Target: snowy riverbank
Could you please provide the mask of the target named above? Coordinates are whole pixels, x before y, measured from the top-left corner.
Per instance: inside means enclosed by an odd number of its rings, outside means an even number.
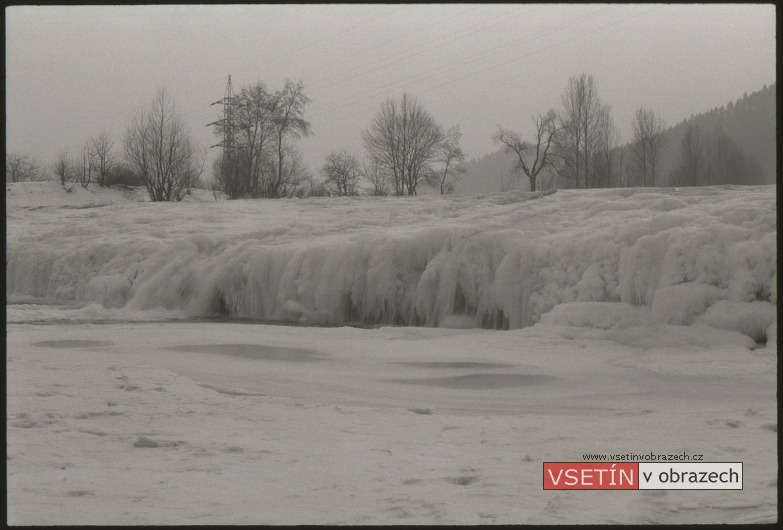
[[[16,205],[13,193],[9,198],[7,300],[14,303],[39,300],[89,302],[129,310],[178,310],[189,316],[219,315],[308,323],[420,324],[447,327],[519,328],[534,324],[561,303],[598,301],[609,305],[573,307],[557,317],[578,320],[622,313],[646,322],[685,325],[700,322],[722,329],[736,329],[763,343],[776,313],[776,215],[774,186],[733,188],[562,190],[554,194],[509,193],[474,196],[398,198],[322,198],[303,200],[230,201],[179,204],[119,203],[84,208]]]
[[[776,240],[775,188],[559,191],[553,195],[517,193],[477,196],[196,202],[175,204],[141,203],[112,190],[74,195],[47,184],[7,185],[7,339],[8,519],[13,524],[391,524],[746,523],[777,521]],[[542,461],[582,461],[585,454],[702,454],[705,461],[743,462],[743,491],[543,491]],[[260,319],[287,321],[297,326],[265,326]],[[389,322],[427,324],[421,327],[382,327]],[[359,330],[344,323],[375,324]]]

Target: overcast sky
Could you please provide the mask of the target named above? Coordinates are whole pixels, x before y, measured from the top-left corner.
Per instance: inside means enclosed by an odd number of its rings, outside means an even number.
[[[261,80],[274,90],[288,79],[302,82],[311,101],[305,112],[315,134],[299,143],[304,158],[315,174],[329,151],[345,148],[362,157],[361,133],[382,101],[408,90],[444,126],[461,125],[464,149],[472,159],[497,150],[490,138],[499,125],[530,134],[530,114],[557,106],[570,75],[593,74],[601,99],[610,105],[624,141],[628,139],[635,109],[642,105],[659,113],[670,125],[775,82],[775,5],[564,4],[560,5],[514,4],[383,4],[371,5],[137,6],[19,6],[6,9],[6,77],[7,151],[24,151],[48,166],[63,148],[75,153],[85,140],[105,129],[121,148],[122,134],[136,107],[148,105],[158,87],[165,84],[198,142],[207,146],[218,142],[206,124],[219,117],[220,108],[209,104],[222,98],[229,73],[236,88]]]

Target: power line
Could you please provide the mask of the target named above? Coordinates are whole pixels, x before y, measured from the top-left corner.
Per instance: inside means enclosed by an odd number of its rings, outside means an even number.
[[[626,17],[620,20],[606,24],[593,30],[584,33],[567,40],[556,43],[546,47],[524,55],[510,59],[501,63],[457,79],[452,80],[437,86],[427,89],[421,92],[428,92],[467,78],[476,75],[481,74],[494,69],[548,50],[571,42],[580,38],[590,35],[607,28],[656,10],[659,6],[652,7],[652,9]]]
[[[509,14],[520,9],[512,9],[494,17],[466,27],[429,41],[425,44],[436,42],[444,37],[448,37],[464,30],[497,18],[502,17],[502,21],[482,27],[468,33],[461,34],[459,38],[443,42],[436,46],[427,48],[415,54],[407,54],[402,60],[391,63],[384,63],[383,67],[368,71],[364,69],[360,75],[347,78],[343,77],[346,71],[316,81],[315,83],[331,79],[335,77],[341,77],[341,82],[357,78],[396,63],[408,58],[413,57],[455,41],[468,36],[495,26],[502,22],[509,21]],[[440,20],[426,25],[391,39],[389,39],[371,48],[360,51],[327,64],[316,67],[318,69],[341,62],[350,57],[360,54],[365,53],[370,49],[376,48],[386,43],[397,40],[431,26],[442,22],[483,6],[479,5]],[[354,71],[363,69],[376,63],[383,62],[389,58],[404,54],[408,51],[414,49],[422,47],[420,46],[414,46],[387,56],[353,68],[347,71],[348,73]],[[307,94],[311,95],[339,83],[335,83],[330,85],[309,90]],[[512,18],[521,15],[531,13],[543,6],[539,6],[533,9],[519,13]],[[342,34],[363,24],[358,24],[341,32]],[[202,109],[195,109],[185,114],[191,113]],[[276,62],[276,58],[269,62]]]
[[[278,62],[284,58],[289,56],[311,48],[317,45],[328,41],[338,36],[353,30],[357,28],[371,23],[379,19],[403,10],[409,8],[409,5],[404,5],[390,10],[368,20],[363,21],[343,30],[339,31],[321,39],[316,40],[298,48],[284,53],[273,58],[267,62],[266,66]],[[249,69],[239,70],[239,74],[243,74],[252,71]],[[201,88],[207,84],[194,87],[194,89]],[[181,92],[182,95],[191,92],[189,91]],[[206,83],[208,84],[215,81],[211,81]],[[224,79],[221,76],[220,80]]]
[[[484,7],[480,4],[456,13],[450,16],[414,29],[410,31],[386,40],[343,57],[330,63],[321,64],[310,70],[312,72],[350,59],[354,57],[368,52],[386,44],[402,39],[410,35],[420,32],[425,29],[437,24],[441,24],[446,21],[465,14],[470,11]],[[331,79],[333,76],[320,80],[316,80],[316,83],[320,81]],[[372,62],[365,65],[366,66],[372,64]]]
[[[652,9],[626,17],[617,21],[609,23],[590,31],[581,34],[571,38],[514,58],[481,70],[476,71],[461,77],[452,79],[442,84],[419,91],[418,94],[429,92],[451,84],[495,69],[537,54],[573,41],[580,38],[587,36],[603,29],[607,28],[648,13],[654,10],[661,6],[655,6]],[[340,116],[321,125],[329,125],[344,119],[351,118],[375,109],[377,107],[369,107],[350,115]]]
[[[327,81],[339,76],[340,82],[318,87],[311,94],[336,85],[341,83],[382,69],[392,65],[441,47],[461,39],[465,37],[490,28],[507,21],[509,13],[520,10],[516,9],[488,19],[503,18],[498,22],[496,22],[467,33],[463,33],[457,38],[441,42],[435,46],[422,49],[415,53],[406,53],[410,50],[422,47],[420,46],[414,46],[370,62],[339,73],[320,80],[315,81],[316,87],[319,82]],[[465,30],[464,28],[438,38],[429,41],[424,44],[438,42],[441,38],[450,36]],[[346,78],[344,74],[359,70],[361,75]],[[390,63],[386,61],[393,57],[403,55],[402,59]],[[368,67],[382,62],[382,66],[371,70],[365,70]],[[520,13],[515,16],[531,13],[542,6]]]
[[[427,42],[427,44],[431,43],[436,42],[444,37],[448,37],[455,34],[459,33],[465,29],[471,28],[477,25],[482,24],[500,17],[504,18],[499,22],[484,26],[468,33],[463,33],[460,37],[456,39],[452,39],[448,41],[442,42],[436,46],[432,47],[426,48],[418,53],[414,54],[409,54],[404,58],[409,58],[413,56],[420,55],[425,52],[455,41],[465,37],[465,36],[474,34],[479,31],[483,31],[489,28],[497,25],[502,22],[508,21],[510,13],[517,11],[518,13],[519,9],[512,9],[483,21],[482,21],[477,24],[473,24],[459,30],[452,32],[433,40]],[[428,24],[422,27],[397,37],[388,40],[375,46],[375,48],[389,41],[398,39],[410,34],[435,24],[441,23],[445,20],[458,16],[472,10],[483,6],[479,5],[474,7],[470,9],[464,10],[459,13],[433,23]],[[374,60],[369,63],[357,67],[348,71],[353,71],[364,68],[366,66],[379,62],[383,61],[387,59],[398,55],[403,54],[409,50],[418,48],[414,46],[400,52],[396,52],[384,58]],[[525,14],[529,14],[543,6],[538,6],[536,8],[519,13],[511,18],[515,18],[517,16]],[[192,113],[203,111],[203,107],[200,107],[184,113],[182,114],[184,115],[194,114]],[[364,71],[359,75],[348,79],[348,80],[357,78],[377,70],[381,68],[377,68],[377,69],[369,71]],[[358,24],[347,29],[340,32],[340,33],[344,33],[364,24]],[[345,58],[341,58],[328,64],[335,64],[345,60]],[[316,93],[320,90],[329,87],[322,87],[314,89]],[[357,52],[350,55],[353,56],[367,51],[366,49],[361,52]],[[334,75],[324,79],[329,79],[335,77]],[[312,45],[313,44],[306,46],[300,49],[300,50],[308,47]],[[309,91],[308,94],[312,95],[314,91]],[[386,63],[383,67],[387,67],[390,63]],[[277,59],[273,59],[271,63],[280,58],[278,57]],[[347,79],[342,78],[343,83]],[[342,99],[337,101],[340,102],[345,98],[340,98]],[[392,12],[398,11],[397,9]],[[328,39],[321,39],[323,40],[329,40]],[[397,63],[402,61],[396,61]],[[377,89],[371,89],[376,91]],[[316,114],[317,117],[320,114]],[[367,99],[366,97],[363,99]]]
[[[583,22],[602,14],[620,8],[617,6],[611,6],[583,16],[577,17],[566,22],[534,33],[500,46],[472,55],[468,59],[462,58],[430,69],[427,75],[415,74],[403,79],[399,84],[411,84],[420,82],[434,77],[438,71],[455,65],[460,68],[466,65],[494,55],[499,51],[512,48],[522,42],[550,35],[577,22]],[[316,117],[353,106],[358,103],[372,99],[396,91],[397,89],[388,89],[388,85],[384,84],[368,90],[364,90],[363,95],[386,89],[380,94],[367,95],[359,100],[352,98],[350,104],[339,107],[332,106],[348,98],[340,98],[339,100],[327,103],[329,109],[310,116]]]

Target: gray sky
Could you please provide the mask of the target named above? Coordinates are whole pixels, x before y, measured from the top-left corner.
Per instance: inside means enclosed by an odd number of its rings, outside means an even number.
[[[229,73],[236,88],[261,80],[274,90],[290,79],[302,82],[311,101],[305,112],[315,134],[299,143],[304,158],[315,174],[329,151],[344,148],[362,157],[361,133],[382,101],[407,89],[443,126],[461,125],[467,157],[480,157],[499,148],[490,139],[499,124],[531,135],[530,114],[558,106],[569,76],[584,72],[594,76],[601,99],[610,105],[623,140],[627,140],[635,109],[642,105],[659,113],[670,125],[775,82],[775,5],[543,4],[384,4],[376,5],[134,6],[21,6],[6,8],[6,113],[7,151],[24,151],[48,166],[65,147],[74,155],[84,141],[105,129],[121,149],[122,134],[136,108],[149,104],[157,88],[165,84],[199,144],[213,145],[217,140],[205,125],[218,117],[220,108],[208,104],[222,98]]]

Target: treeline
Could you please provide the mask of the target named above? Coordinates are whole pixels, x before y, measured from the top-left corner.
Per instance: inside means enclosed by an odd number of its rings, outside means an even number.
[[[453,190],[454,180],[462,170],[461,163],[465,156],[459,145],[461,134],[458,127],[446,130],[412,97],[404,92],[399,99],[389,98],[383,103],[363,134],[365,158],[361,160],[346,147],[328,153],[320,170],[322,181],[315,180],[303,163],[296,146],[297,139],[311,134],[310,124],[305,118],[305,109],[310,100],[305,94],[302,84],[288,81],[282,90],[272,92],[262,81],[240,89],[229,110],[233,113],[230,121],[225,117],[216,123],[214,132],[222,141],[223,152],[213,165],[213,183],[230,198],[272,198],[296,196],[352,196],[361,192],[372,195],[416,195],[420,183],[429,183],[445,194]]]
[[[77,153],[61,152],[48,172],[26,155],[16,153],[6,156],[6,179],[11,182],[58,179],[62,184],[78,183],[84,186],[136,185],[145,187],[152,201],[180,201],[194,186],[223,191],[228,198],[269,198],[366,194],[375,195],[416,195],[421,184],[431,185],[442,193],[450,193],[463,170],[462,165],[465,156],[459,144],[461,136],[459,126],[446,129],[409,94],[387,99],[362,134],[366,158],[360,160],[347,147],[328,153],[319,172],[322,178],[316,179],[302,160],[298,145],[300,139],[313,133],[305,109],[310,102],[302,84],[287,80],[280,89],[270,89],[263,81],[243,87],[235,94],[228,90],[229,105],[224,106],[224,116],[212,124],[221,152],[208,172],[204,170],[207,148],[198,146],[187,129],[171,95],[161,87],[147,108],[137,110],[127,127],[119,147],[105,131],[86,141]]]
[[[761,164],[734,139],[725,132],[719,120],[697,117],[671,130],[653,110],[642,107],[637,109],[632,124],[632,137],[629,143],[621,144],[610,106],[600,99],[595,81],[591,75],[583,74],[570,78],[561,97],[561,108],[532,116],[534,135],[527,141],[514,131],[499,127],[494,140],[503,145],[504,152],[516,155],[509,176],[500,182],[503,190],[519,185],[519,177],[526,177],[530,190],[545,188],[646,187],[667,185],[690,186],[725,184],[762,184],[766,182]],[[765,134],[748,135],[754,138],[762,136],[774,143],[774,126],[770,127],[774,114],[774,100],[768,96],[772,91],[765,86],[758,96],[745,96],[727,109],[715,109],[712,114],[724,113],[734,117],[734,123],[766,124]],[[772,99],[772,110],[767,102]]]
[[[560,98],[561,107],[532,116],[533,134],[525,138],[515,131],[499,127],[493,139],[502,146],[502,151],[465,163],[467,174],[460,187],[467,192],[506,190],[523,187],[531,189],[612,187],[687,186],[726,184],[756,184],[773,183],[776,172],[775,99],[774,85],[706,113],[694,116],[670,129],[653,110],[640,107],[633,116],[631,141],[621,143],[609,105],[600,99],[593,77],[583,74],[570,78]]]
[[[498,143],[502,144],[506,153],[514,153],[516,159],[511,178],[503,183],[506,189],[514,186],[520,177],[526,177],[531,191],[548,188],[574,188],[581,189],[626,186],[656,186],[661,184],[660,160],[666,141],[664,134],[665,126],[662,120],[654,111],[641,107],[636,111],[633,123],[633,141],[625,148],[621,148],[618,131],[609,104],[601,100],[593,75],[583,74],[569,78],[567,85],[561,96],[561,107],[532,116],[534,134],[530,140],[523,139],[518,132],[500,127],[493,138]]]
[[[749,95],[745,93],[741,98],[704,113],[692,115],[667,131],[671,145],[680,147],[665,154],[664,165],[668,168],[672,185],[695,185],[728,183],[747,184],[775,183],[777,154],[776,135],[776,104],[775,83]],[[689,165],[692,169],[689,174],[681,170]]]
[[[85,141],[74,155],[67,150],[60,152],[51,166],[42,165],[34,158],[22,152],[14,152],[6,154],[6,182],[45,181],[57,180],[63,184],[76,183],[86,188],[93,184],[101,186],[135,186],[143,184],[138,175],[120,158],[108,133],[103,132]]]
[[[718,126],[713,130],[703,130],[697,125],[687,124],[680,144],[679,156],[674,167],[669,173],[669,184],[675,186],[696,186],[726,184],[756,185],[765,183],[764,173],[758,161],[746,155],[742,149]]]
[[[50,167],[41,166],[30,157],[19,152],[6,155],[6,180],[13,182],[39,180],[57,180],[64,186],[75,183],[89,189],[90,185],[105,186],[144,186],[152,201],[178,201],[197,184],[202,174],[206,150],[199,147],[192,138],[175,106],[174,99],[161,87],[147,108],[137,110],[126,130],[119,148],[105,130],[83,142],[76,154],[63,149]]]
[[[304,93],[303,84],[287,81],[280,90],[271,90],[262,82],[242,88],[235,97],[230,110],[234,113],[229,122],[226,116],[214,126],[215,135],[222,138],[222,152],[212,165],[212,182],[215,188],[225,192],[229,198],[253,197],[277,198],[300,194],[304,183],[312,184],[312,180],[301,160],[296,144],[297,139],[311,134],[310,124],[304,118],[305,107],[311,101]]]
[[[6,180],[10,182],[56,179],[63,184],[144,186],[153,201],[179,201],[195,186],[223,191],[229,199],[320,196],[383,195],[417,195],[422,185],[430,186],[442,194],[451,193],[466,170],[460,126],[444,127],[408,92],[385,100],[362,133],[363,159],[346,147],[327,153],[317,179],[303,161],[298,145],[299,140],[314,133],[305,115],[310,100],[301,84],[287,80],[281,88],[273,89],[259,81],[227,95],[231,103],[223,111],[232,113],[211,124],[221,150],[208,172],[204,169],[208,148],[197,145],[185,125],[172,96],[162,87],[147,107],[136,111],[118,147],[105,131],[85,141],[77,153],[61,152],[50,167],[40,166],[33,158],[17,152],[6,155]],[[530,190],[558,188],[647,187],[667,185],[764,184],[770,164],[775,172],[774,133],[774,85],[723,107],[668,128],[655,111],[638,107],[632,123],[632,140],[622,144],[610,105],[601,99],[593,75],[582,74],[570,77],[560,97],[560,106],[532,116],[533,134],[527,137],[512,129],[499,127],[493,137],[512,162],[500,182],[501,191],[519,187],[524,182]],[[772,151],[771,162],[763,166],[751,153]],[[485,158],[484,167],[497,164],[491,156]],[[475,173],[483,164],[469,163]]]

